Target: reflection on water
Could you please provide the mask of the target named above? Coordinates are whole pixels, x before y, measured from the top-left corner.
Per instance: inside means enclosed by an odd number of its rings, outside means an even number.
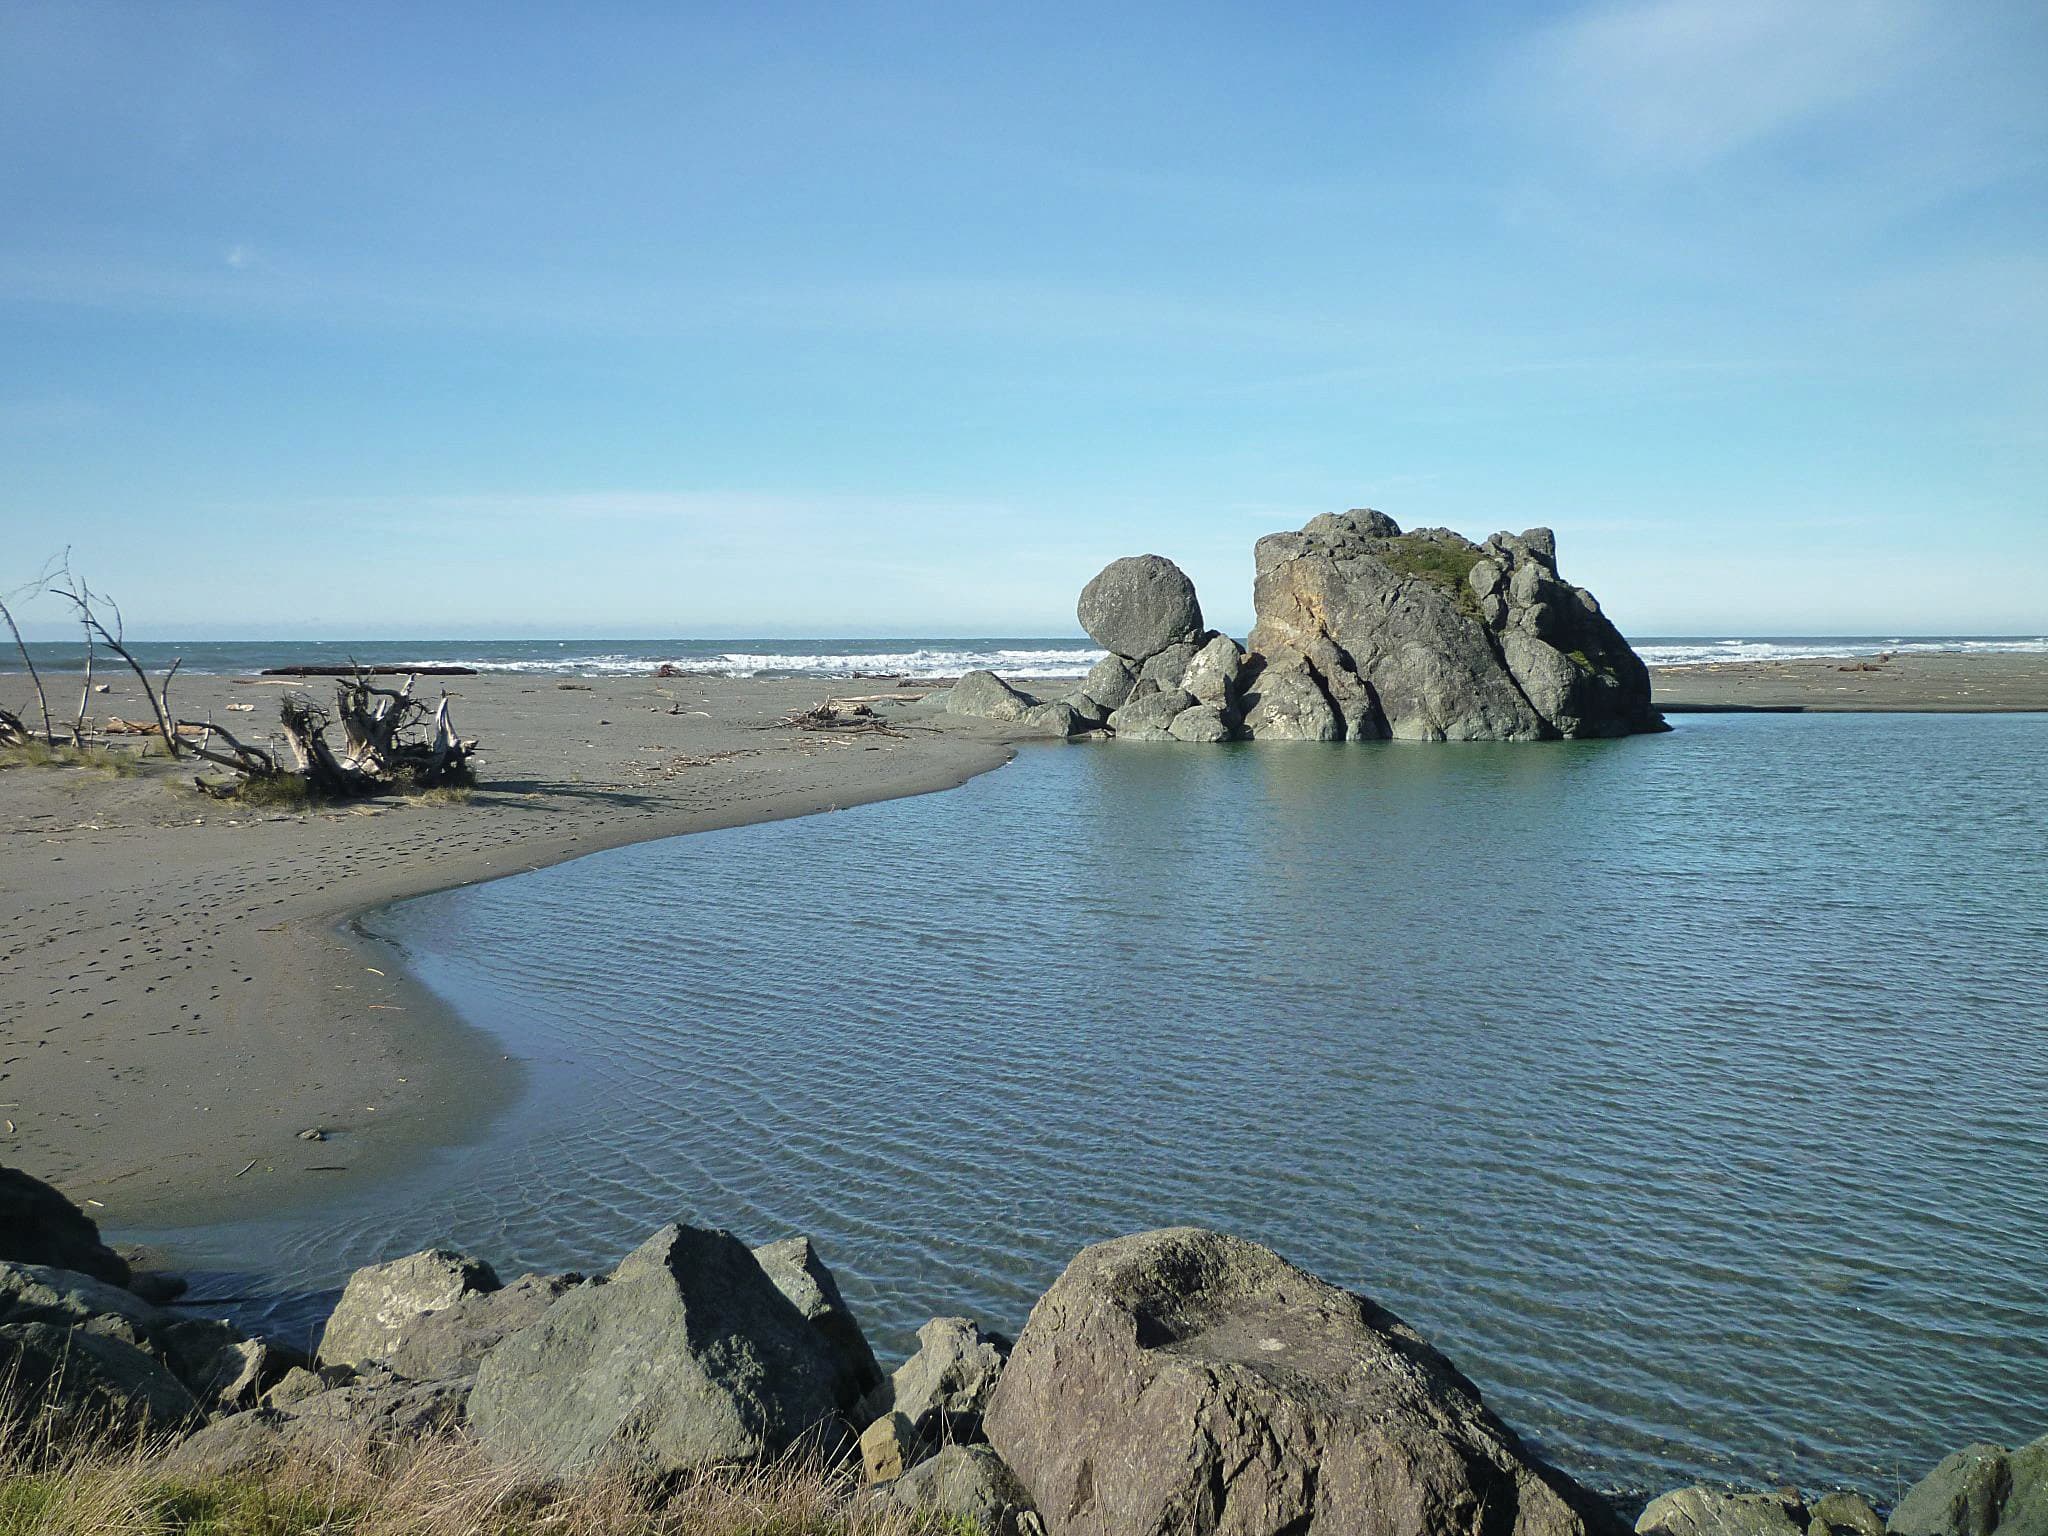
[[[1672,736],[1542,747],[1045,748],[954,793],[649,845],[390,908],[368,919],[438,989],[535,1065],[530,1096],[478,1146],[437,1155],[411,1180],[317,1213],[172,1234],[197,1259],[266,1254],[276,1286],[328,1285],[357,1263],[451,1238],[514,1268],[601,1264],[674,1216],[728,1226],[752,1239],[812,1232],[887,1354],[933,1312],[966,1310],[1008,1328],[1083,1242],[1166,1222],[1198,1221],[1250,1235],[1404,1313],[1481,1383],[1495,1407],[1571,1469],[1609,1487],[1662,1487],[1703,1475],[1852,1483],[1880,1491],[1972,1438],[2030,1438],[2048,1427],[2048,838],[2048,718],[1690,717]]]

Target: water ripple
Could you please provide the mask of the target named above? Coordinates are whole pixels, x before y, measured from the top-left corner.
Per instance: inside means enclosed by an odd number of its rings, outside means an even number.
[[[762,1238],[797,1229],[816,1235],[887,1353],[933,1312],[967,1310],[1008,1329],[1081,1243],[1174,1220],[1244,1231],[1394,1307],[1449,1349],[1505,1415],[1578,1473],[1618,1489],[1727,1475],[1879,1489],[1972,1438],[2029,1438],[2048,1428],[2048,839],[2048,719],[1691,717],[1669,738],[1539,749],[1045,750],[949,795],[654,844],[396,906],[373,919],[430,982],[536,1066],[531,1098],[479,1147],[437,1156],[407,1183],[307,1217],[178,1234],[191,1251],[272,1254],[277,1285],[329,1285],[356,1263],[450,1237],[517,1265],[599,1264],[677,1215]]]

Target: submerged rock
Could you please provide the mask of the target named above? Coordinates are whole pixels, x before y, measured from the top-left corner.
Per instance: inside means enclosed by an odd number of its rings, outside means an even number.
[[[997,1385],[986,1421],[988,1440],[1026,1489],[1051,1532],[1135,1536],[1202,1536],[1216,1532],[1425,1536],[1480,1529],[1502,1536],[1594,1536],[1618,1529],[1603,1503],[1534,1458],[1481,1403],[1476,1388],[1406,1326],[1368,1301],[1310,1276],[1253,1243],[1198,1229],[1176,1228],[1099,1244],[1082,1252],[1036,1306]]]
[[[654,1472],[690,1471],[773,1458],[809,1434],[840,1440],[839,1397],[845,1362],[810,1319],[784,1295],[752,1252],[729,1233],[672,1224],[625,1258],[605,1283],[573,1289],[553,1303],[536,1324],[504,1340],[483,1359],[466,1411],[470,1425],[491,1455],[556,1476],[612,1462]]]

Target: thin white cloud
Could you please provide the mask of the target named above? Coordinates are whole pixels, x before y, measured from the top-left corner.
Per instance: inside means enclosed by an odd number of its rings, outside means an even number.
[[[1510,59],[1511,91],[1617,169],[1693,171],[1867,98],[1890,84],[1907,69],[1938,14],[1925,0],[1633,0],[1581,10],[1533,35]]]

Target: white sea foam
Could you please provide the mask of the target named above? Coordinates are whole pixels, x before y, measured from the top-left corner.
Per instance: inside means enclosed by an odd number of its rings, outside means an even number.
[[[564,675],[635,675],[652,673],[665,665],[682,674],[732,677],[801,676],[844,678],[862,674],[924,678],[955,677],[968,670],[987,669],[1014,676],[1055,679],[1081,678],[1107,653],[1100,649],[1079,646],[1038,649],[959,649],[928,647],[905,651],[851,652],[725,652],[713,655],[654,656],[614,653],[557,655],[544,658],[461,657],[442,660],[437,664],[467,666],[479,671]]]
[[[1635,648],[1646,664],[1656,667],[1867,656],[1888,652],[1896,654],[1925,654],[1951,652],[1982,654],[2048,654],[2048,636],[1980,638],[1960,637],[1878,637],[1708,638],[1661,639],[1638,642]]]

